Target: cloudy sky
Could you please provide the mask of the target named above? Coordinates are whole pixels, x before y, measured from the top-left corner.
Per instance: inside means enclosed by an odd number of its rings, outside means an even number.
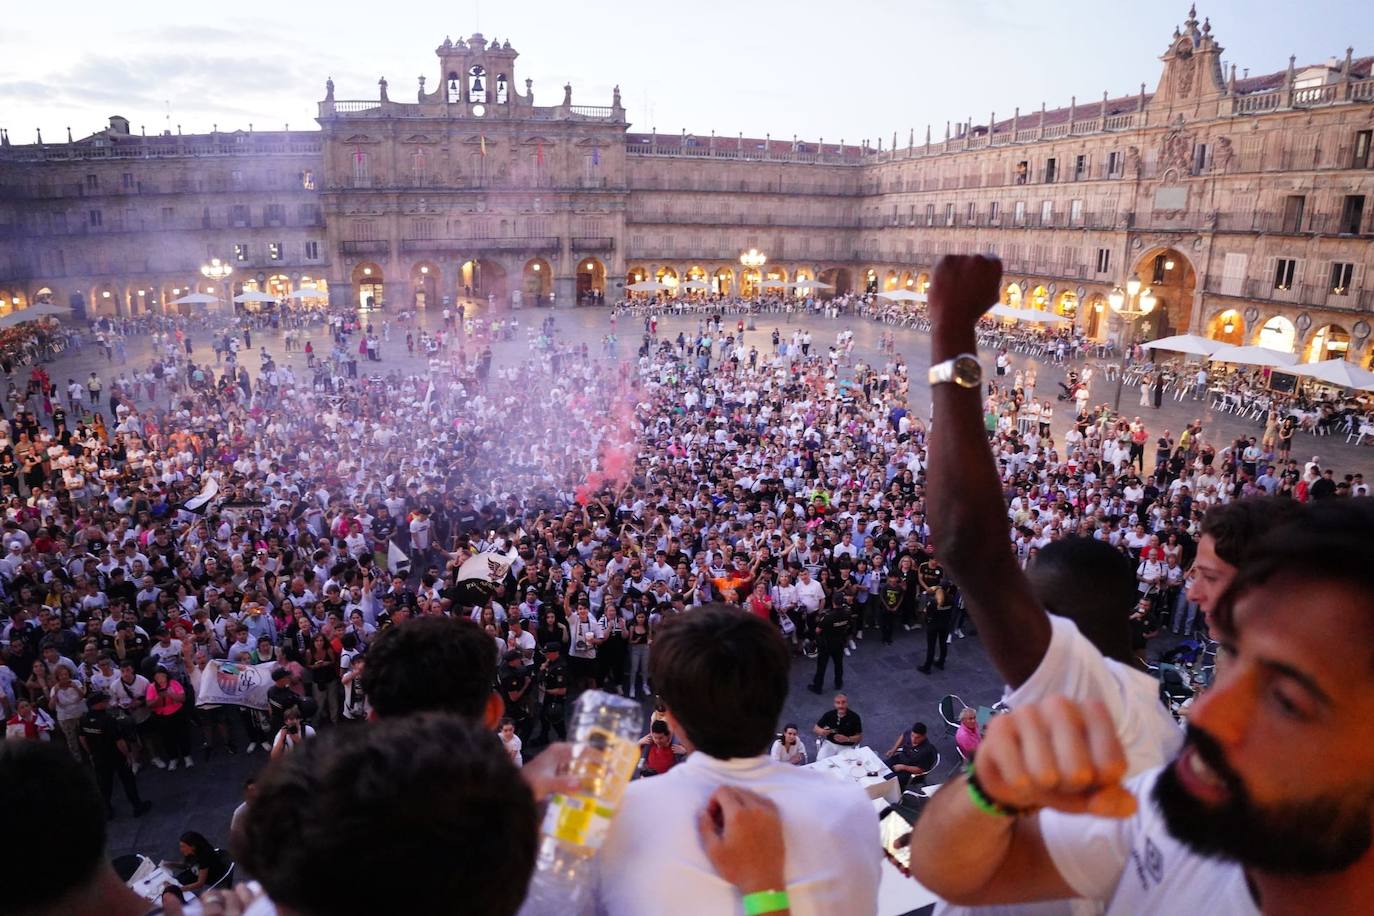
[[[1186,3],[1113,4],[1094,0],[887,0],[760,2],[701,0],[669,5],[618,0],[542,0],[390,4],[349,0],[303,5],[247,0],[231,4],[185,4],[157,0],[30,2],[9,1],[0,24],[0,127],[8,128],[13,142],[31,142],[40,126],[47,141],[88,134],[119,113],[151,133],[179,124],[187,134],[211,129],[310,127],[327,76],[335,78],[337,98],[376,98],[378,77],[387,76],[392,99],[412,98],[422,73],[432,89],[438,74],[434,48],[444,39],[478,32],[510,42],[520,53],[516,83],[532,77],[537,103],[556,105],[568,80],[579,104],[609,104],[612,86],[619,83],[634,130],[752,135],[850,141],[923,135],[927,122],[942,136],[945,121],[1058,104],[1137,91],[1142,80],[1153,89],[1173,26],[1186,19]],[[1299,6],[1278,0],[1216,0],[1202,5],[1229,60],[1255,74],[1284,69],[1290,53],[1302,64],[1341,55],[1352,44],[1357,56],[1374,54],[1374,22],[1365,0],[1312,0]]]

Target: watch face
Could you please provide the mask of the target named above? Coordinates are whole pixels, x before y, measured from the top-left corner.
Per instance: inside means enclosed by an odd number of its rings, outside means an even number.
[[[957,384],[963,387],[970,388],[978,386],[981,381],[981,367],[976,359],[969,357],[960,357],[954,361],[952,372],[952,380]]]
[[[485,113],[485,107],[481,104],[476,104],[472,106],[471,113],[477,117],[482,117]]]

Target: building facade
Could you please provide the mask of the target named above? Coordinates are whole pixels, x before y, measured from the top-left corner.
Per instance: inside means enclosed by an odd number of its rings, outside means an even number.
[[[1005,302],[1063,313],[1095,339],[1116,332],[1105,296],[1136,275],[1161,304],[1135,331],[1143,337],[1183,331],[1294,350],[1307,359],[1342,354],[1368,365],[1374,296],[1374,58],[1345,56],[1255,77],[1224,70],[1218,41],[1192,11],[1168,42],[1155,90],[986,117],[877,145],[631,133],[617,88],[607,105],[575,105],[570,84],[543,105],[517,73],[515,49],[479,35],[438,46],[433,73],[399,101],[383,78],[371,100],[337,99],[331,81],[319,106],[318,130],[143,136],[118,117],[101,133],[74,142],[17,144],[0,134],[0,313],[47,297],[87,314],[135,314],[165,307],[186,292],[323,290],[335,306],[429,307],[466,298],[513,305],[572,305],[594,292],[614,301],[630,283],[654,279],[674,288],[696,279],[717,293],[753,295],[762,280],[822,279],[840,293],[922,288],[941,254],[964,251],[996,252],[1006,264]],[[236,267],[226,291],[201,277],[198,266],[215,256]],[[743,269],[738,255],[753,247],[768,255],[763,271]]]

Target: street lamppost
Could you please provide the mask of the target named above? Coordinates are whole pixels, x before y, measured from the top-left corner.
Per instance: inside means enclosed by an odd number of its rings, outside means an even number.
[[[206,278],[215,281],[216,285],[221,284],[233,273],[233,266],[226,262],[222,262],[219,258],[212,258],[209,264],[202,265],[201,272]]]
[[[1118,374],[1114,402],[1114,412],[1119,412],[1124,377],[1129,359],[1129,346],[1133,342],[1135,323],[1141,318],[1150,314],[1156,306],[1157,301],[1150,288],[1142,288],[1142,283],[1137,274],[1132,274],[1126,284],[1125,291],[1120,287],[1114,288],[1107,298],[1111,308],[1121,320],[1120,334],[1121,364]]]

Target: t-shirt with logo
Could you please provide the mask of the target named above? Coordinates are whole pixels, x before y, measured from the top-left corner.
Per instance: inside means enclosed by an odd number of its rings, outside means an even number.
[[[1156,768],[1127,781],[1126,788],[1138,799],[1137,813],[1124,819],[1065,814],[1047,810],[1039,814],[1039,825],[1047,851],[1064,881],[1083,897],[1104,902],[1106,916],[1134,916],[1146,913],[1211,913],[1244,916],[1261,912],[1249,890],[1243,869],[1238,864],[1197,855],[1172,836],[1151,796],[1161,770]]]

